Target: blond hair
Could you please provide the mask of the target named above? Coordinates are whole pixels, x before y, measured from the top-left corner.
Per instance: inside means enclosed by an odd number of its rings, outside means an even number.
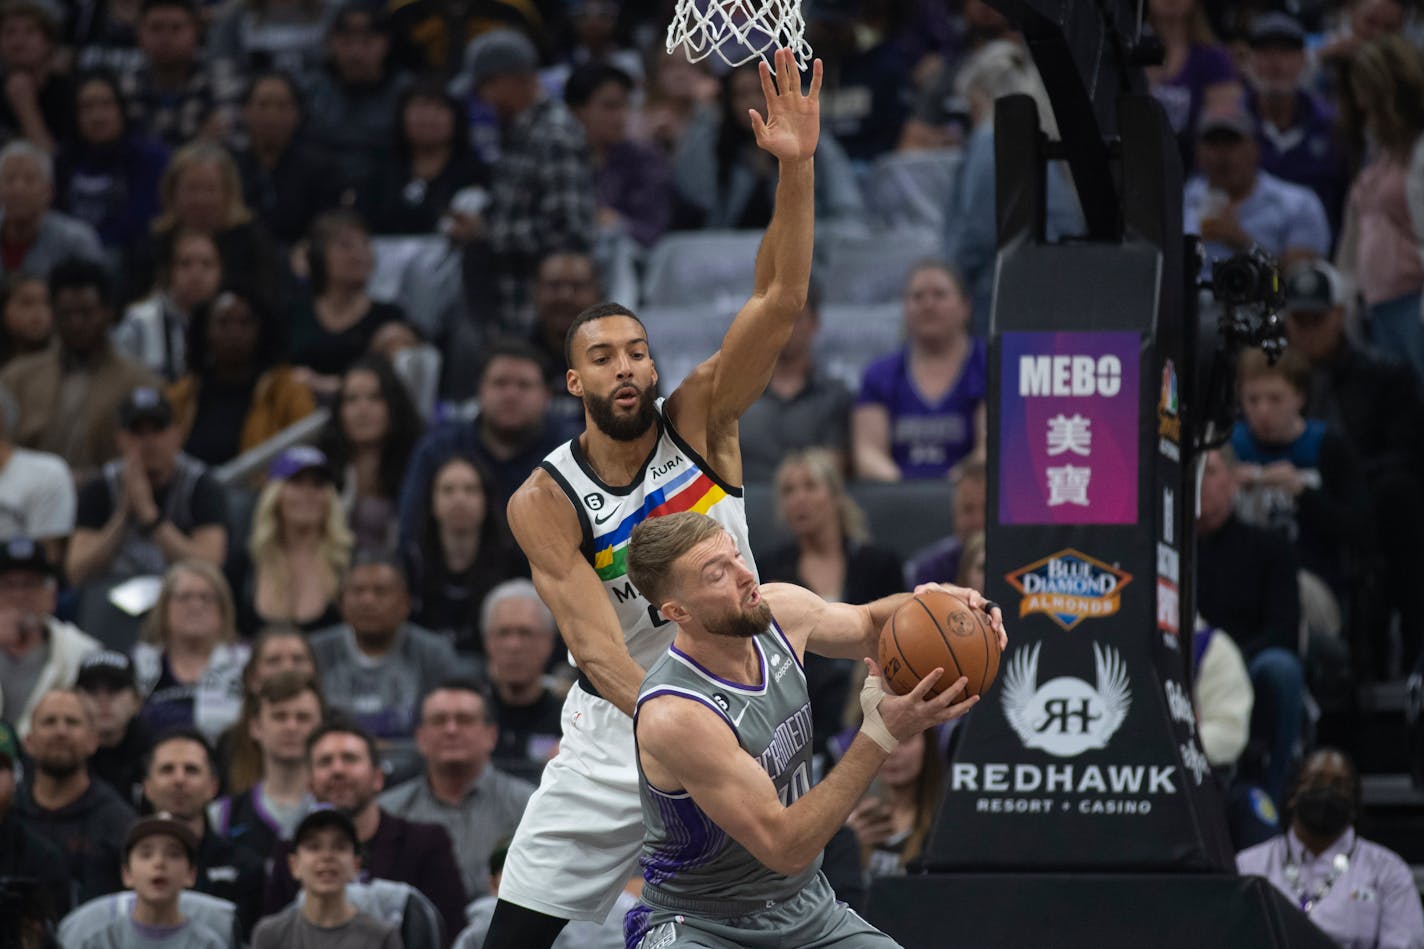
[[[147,617],[141,629],[141,641],[157,644],[167,649],[169,636],[168,610],[173,598],[178,579],[185,574],[197,577],[207,582],[217,598],[220,617],[219,644],[233,643],[237,638],[235,606],[230,586],[220,570],[208,562],[195,559],[188,559],[173,564],[164,575],[157,602]]]
[[[289,592],[290,574],[280,506],[280,495],[286,481],[275,479],[262,488],[253,517],[249,552],[258,573],[267,572],[278,591],[284,597]],[[350,563],[355,538],[347,523],[333,487],[325,487],[327,510],[318,547],[318,558],[327,572],[327,587],[335,594]]]
[[[642,595],[655,607],[667,601],[673,587],[672,568],[677,559],[699,544],[724,531],[721,524],[704,514],[688,511],[647,519],[633,529],[626,553],[626,567],[628,578]]]
[[[201,164],[210,163],[217,166],[226,196],[226,205],[223,218],[223,229],[230,228],[246,223],[252,219],[252,212],[244,205],[240,173],[230,154],[222,147],[211,143],[199,142],[181,147],[173,156],[160,180],[160,198],[162,213],[153,223],[152,228],[155,233],[167,233],[180,224],[175,214],[174,203],[179,179],[188,170]]]
[[[833,496],[839,525],[843,538],[863,542],[869,539],[868,520],[864,511],[849,494],[836,455],[825,448],[807,448],[788,453],[777,469],[774,479],[777,493],[777,517],[783,523],[787,522],[782,497],[783,483],[792,468],[799,466],[805,467],[813,480],[827,488]]]

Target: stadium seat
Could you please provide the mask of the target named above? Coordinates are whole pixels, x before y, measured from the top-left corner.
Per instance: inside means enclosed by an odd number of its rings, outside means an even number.
[[[943,258],[943,237],[939,231],[920,228],[898,228],[862,236],[836,235],[825,238],[826,267],[820,269],[825,304],[888,304],[902,300],[905,280],[912,266],[925,258]]]
[[[945,216],[962,161],[962,152],[956,149],[888,153],[876,160],[864,183],[867,210],[874,215],[878,225],[886,229],[923,228],[939,233],[944,228]]]
[[[708,231],[677,232],[664,236],[650,252],[643,284],[642,306],[685,306],[703,304],[729,305],[735,309],[748,297],[754,284],[755,259],[762,237],[762,231]]]
[[[81,946],[84,941],[114,920],[131,916],[136,896],[130,889],[92,899],[73,910],[60,923],[58,933],[59,944],[67,949]],[[179,896],[179,910],[186,917],[199,922],[217,934],[231,939],[230,945],[235,947],[241,944],[237,928],[236,907],[232,901],[186,889]]]
[[[821,323],[816,344],[816,362],[821,371],[844,381],[853,392],[859,390],[863,370],[868,363],[897,349],[902,345],[903,313],[901,304],[896,302],[869,306],[864,305],[826,304],[821,309]]]

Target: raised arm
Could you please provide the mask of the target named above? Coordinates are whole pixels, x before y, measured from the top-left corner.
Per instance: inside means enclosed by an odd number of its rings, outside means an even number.
[[[682,433],[695,438],[698,428],[705,425],[709,441],[719,434],[735,434],[735,421],[762,393],[769,380],[774,363],[807,299],[814,239],[814,176],[813,157],[819,136],[819,96],[823,67],[818,59],[814,64],[809,92],[803,95],[795,60],[789,50],[778,50],[774,57],[775,73],[764,61],[758,66],[768,114],[765,119],[753,109],[750,116],[758,145],[779,160],[779,175],[773,214],[757,255],[753,294],[733,320],[719,352],[696,369],[674,395],[670,409]]]
[[[844,823],[889,753],[878,741],[862,731],[826,778],[794,802],[784,806],[767,772],[740,747],[733,732],[721,718],[703,705],[675,697],[658,697],[645,702],[638,716],[636,730],[641,764],[650,783],[669,790],[686,789],[703,813],[771,870],[791,876],[805,869]],[[902,741],[930,727],[966,713],[977,699],[954,703],[967,681],[962,679],[932,699],[925,696],[944,671],[937,668],[906,696],[881,695],[877,671],[872,665],[872,704],[892,741]]]
[[[596,573],[580,551],[581,529],[571,504],[543,470],[536,470],[508,503],[510,529],[530,563],[532,579],[540,595],[555,617],[558,629],[580,669],[591,679],[601,695],[631,717],[644,671],[628,654],[620,622]]]

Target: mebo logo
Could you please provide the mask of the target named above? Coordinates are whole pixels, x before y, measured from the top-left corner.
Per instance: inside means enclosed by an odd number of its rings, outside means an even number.
[[[1041,642],[1031,647],[1018,650],[1008,665],[1002,692],[1002,705],[1006,719],[1026,748],[1037,748],[1059,757],[1073,757],[1091,749],[1104,749],[1125,720],[1132,698],[1126,664],[1114,649],[1094,643],[1095,682],[1091,684],[1081,678],[1061,676],[1039,685],[1038,666]]]
[[[1022,594],[1019,610],[1020,618],[1033,613],[1045,613],[1065,630],[1071,630],[1084,619],[1111,616],[1120,610],[1121,589],[1132,581],[1132,575],[1102,561],[1070,548],[1061,551],[1005,575],[1008,582]]]
[[[1122,364],[1117,355],[1108,354],[1096,357],[1083,355],[1025,355],[1020,357],[1019,372],[1019,396],[1024,397],[1084,397],[1089,396],[1116,397],[1122,389]]]

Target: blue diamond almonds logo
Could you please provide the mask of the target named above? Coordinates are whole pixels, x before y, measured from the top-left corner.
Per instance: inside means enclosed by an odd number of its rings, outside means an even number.
[[[1085,619],[1107,617],[1119,611],[1121,589],[1133,580],[1131,574],[1072,548],[1055,553],[1006,575],[1006,579],[1022,595],[1018,614],[1021,618],[1033,613],[1044,613],[1065,630],[1071,630]]]

